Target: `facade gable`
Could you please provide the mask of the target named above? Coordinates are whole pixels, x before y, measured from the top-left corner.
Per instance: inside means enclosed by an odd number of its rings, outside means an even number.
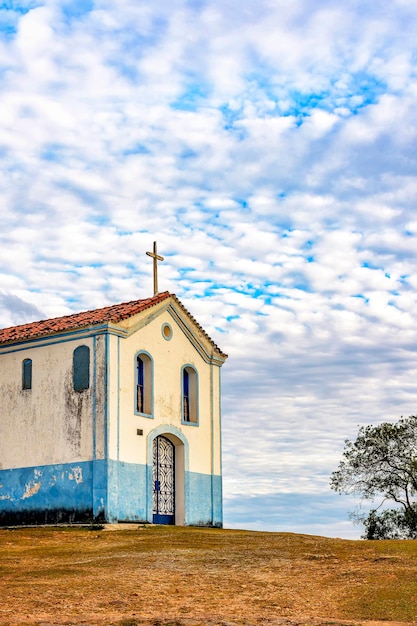
[[[165,312],[171,317],[171,324],[174,322],[187,339],[188,339],[206,362],[214,362],[220,366],[227,359],[227,355],[223,352],[219,348],[174,294],[170,294],[167,298],[153,306],[151,310],[142,311],[118,323],[117,328],[125,331],[125,336],[129,336],[133,333],[135,333],[158,318]],[[170,323],[166,322],[165,327],[160,329],[163,334],[165,329],[170,327]],[[115,325],[112,329],[117,333]]]

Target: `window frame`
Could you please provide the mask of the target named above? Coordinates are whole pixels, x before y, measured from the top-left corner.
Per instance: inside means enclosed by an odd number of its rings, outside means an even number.
[[[22,390],[28,391],[33,389],[32,388],[33,361],[29,358],[27,358],[22,361]]]
[[[73,351],[73,365],[72,369],[73,385],[73,390],[78,393],[86,391],[90,388],[91,380],[90,368],[91,366],[91,351],[89,346],[83,344],[76,347]]]
[[[154,414],[154,363],[151,354],[144,350],[140,350],[135,354],[134,363],[134,414],[142,417],[153,418]],[[143,391],[143,411],[139,410],[138,396],[139,388],[139,359],[142,363],[142,383],[141,383]]]
[[[181,371],[181,423],[185,425],[195,426],[199,426],[199,387],[198,372],[194,365],[187,363],[182,366]],[[186,411],[188,414],[188,419],[186,419]]]

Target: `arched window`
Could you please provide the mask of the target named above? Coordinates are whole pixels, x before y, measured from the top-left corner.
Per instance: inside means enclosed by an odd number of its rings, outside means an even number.
[[[32,388],[32,360],[30,359],[25,359],[22,364],[22,389],[27,390],[33,389]]]
[[[198,394],[197,371],[191,366],[188,365],[183,367],[182,372],[182,421],[186,423],[198,423]]]
[[[74,350],[73,357],[73,384],[74,390],[80,392],[89,388],[90,382],[90,350],[88,346],[79,346]]]
[[[153,392],[152,369],[152,359],[148,354],[141,352],[136,357],[136,402],[135,409],[137,413],[148,415],[152,415],[152,398]]]

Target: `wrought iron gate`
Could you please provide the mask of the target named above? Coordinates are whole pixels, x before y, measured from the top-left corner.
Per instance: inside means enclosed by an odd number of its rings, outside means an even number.
[[[153,523],[160,524],[175,524],[175,447],[173,443],[163,436],[157,436],[153,442]]]

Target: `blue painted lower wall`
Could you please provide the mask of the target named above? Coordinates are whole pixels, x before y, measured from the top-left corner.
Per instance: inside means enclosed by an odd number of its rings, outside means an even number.
[[[143,464],[134,464],[109,460],[108,503],[107,519],[111,522],[127,522],[131,521],[140,522],[145,522],[149,521],[147,513],[147,466]]]
[[[106,507],[105,495],[106,469],[105,461],[90,461],[71,464],[44,466],[4,470],[0,470],[0,524],[51,523],[90,521],[94,518],[103,519]]]
[[[191,472],[186,472],[185,479],[186,508],[185,515],[185,521],[186,525],[206,525],[222,527],[222,480],[221,476],[214,476]]]
[[[152,469],[145,465],[119,462],[111,460],[101,460],[69,464],[0,470],[0,525],[57,523],[68,522],[88,522],[92,520],[112,522],[130,521],[135,522],[152,522]],[[213,476],[190,472],[185,472],[184,484],[185,500],[185,525],[222,526],[222,482],[220,476]]]

